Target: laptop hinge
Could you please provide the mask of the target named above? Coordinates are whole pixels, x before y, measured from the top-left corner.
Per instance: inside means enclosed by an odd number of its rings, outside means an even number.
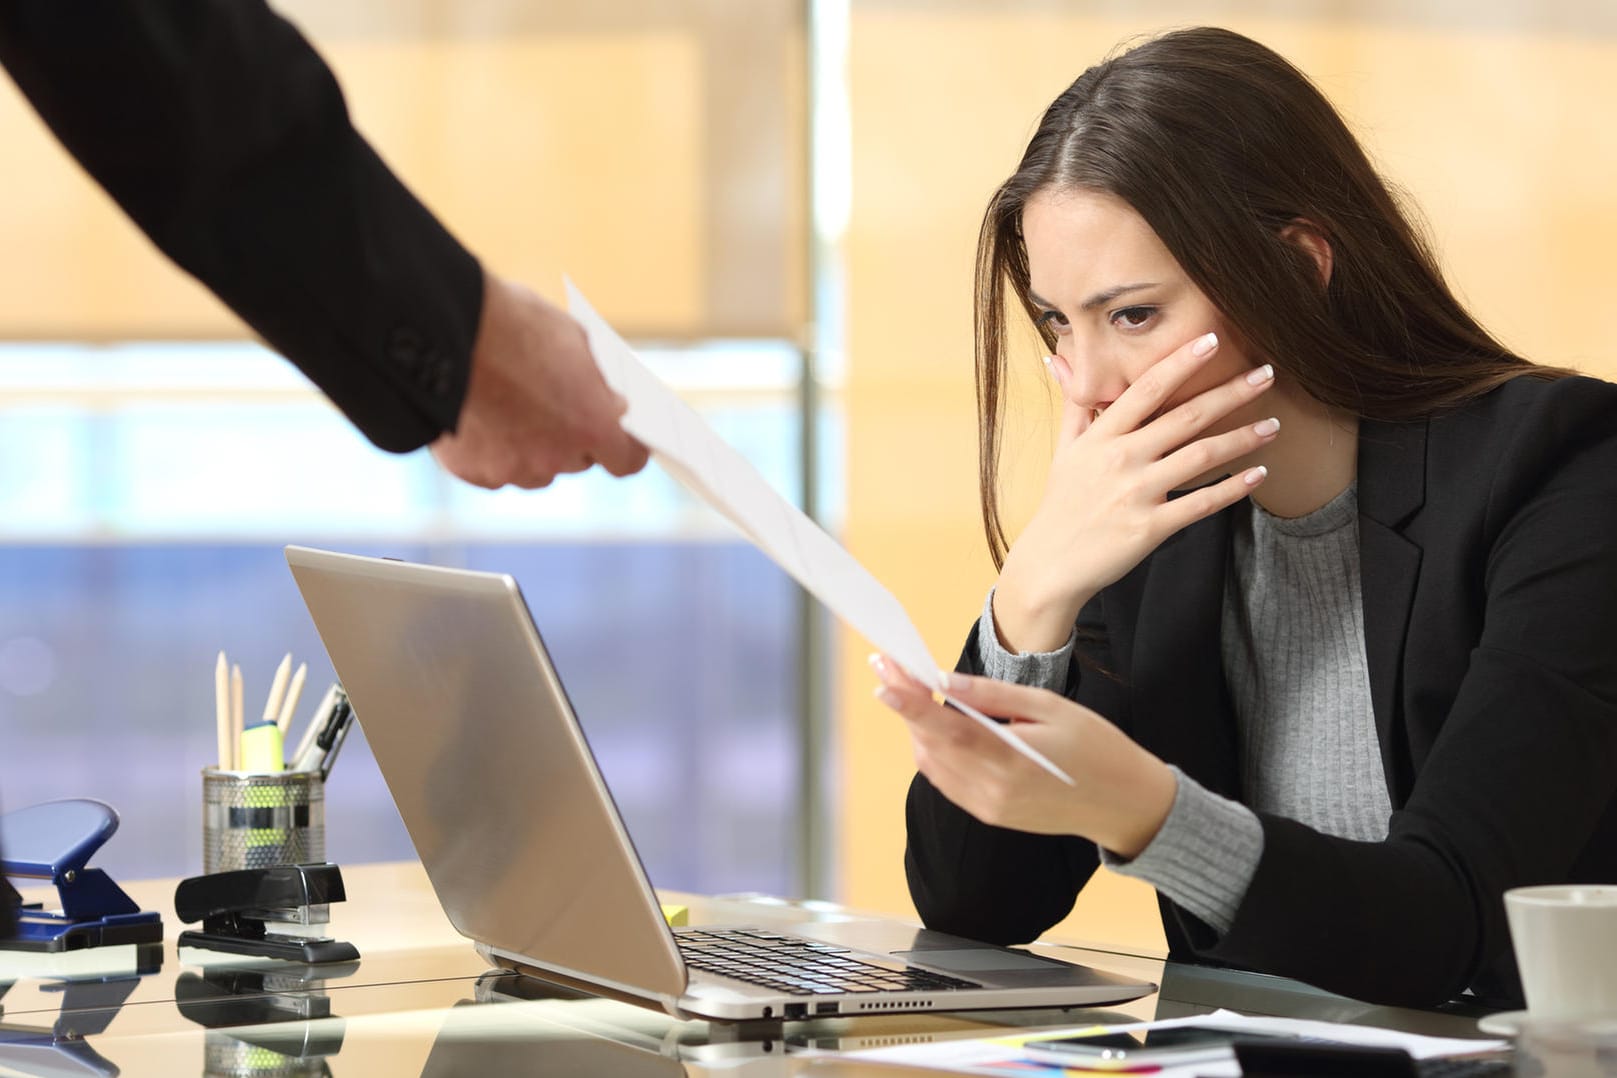
[[[669,1014],[683,1019],[693,1017],[678,1007],[676,1000],[637,993],[622,987],[595,980],[587,980],[551,969],[539,967],[494,950],[480,946],[478,950],[499,968],[591,995],[641,1006],[660,1007]]]

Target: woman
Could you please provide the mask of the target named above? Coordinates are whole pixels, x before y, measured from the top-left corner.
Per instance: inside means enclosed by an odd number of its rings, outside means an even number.
[[[1305,77],[1272,51],[1227,30],[1197,29],[1164,35],[1088,70],[1051,105],[1017,169],[992,198],[978,243],[977,340],[983,518],[1000,576],[951,680],[950,695],[1000,717],[1075,780],[1064,785],[880,660],[881,697],[907,719],[920,771],[909,794],[907,868],[913,899],[929,926],[998,942],[1029,941],[1062,917],[1100,861],[1157,887],[1173,954],[1281,974],[1375,1002],[1430,1006],[1469,989],[1494,1000],[1520,1000],[1501,897],[1513,885],[1617,881],[1617,387],[1527,363],[1491,338],[1465,311],[1338,115]],[[1007,544],[994,498],[1007,346],[1005,287],[1042,334],[1064,406],[1045,497],[1014,544]]]

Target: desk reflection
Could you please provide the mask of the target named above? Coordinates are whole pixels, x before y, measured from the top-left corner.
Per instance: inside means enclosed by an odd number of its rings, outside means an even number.
[[[311,965],[287,962],[235,966],[213,965],[180,974],[175,986],[176,1004],[182,1016],[206,1029],[203,1053],[205,1078],[323,1078],[332,1074],[328,1060],[341,1050],[346,1030],[342,1018],[333,1015],[326,982],[353,975],[360,968],[357,962]]]
[[[14,1021],[0,1022],[0,1067],[26,1075],[118,1075],[120,1068],[90,1045],[87,1038],[103,1034],[144,977],[161,971],[164,951],[160,943],[135,945],[115,952],[126,960],[122,968],[89,972],[51,972],[54,955],[32,955],[44,976],[38,990],[43,994],[60,996],[58,1011],[31,1011]],[[0,1015],[4,1014],[4,997],[19,978],[0,979]],[[42,1025],[49,1015],[50,1026]]]
[[[1121,1023],[1229,1008],[1250,1013],[1359,1022],[1436,1035],[1477,1036],[1473,1002],[1433,1012],[1375,1008],[1280,978],[1172,962],[1075,943],[1052,944],[1046,952],[1120,976],[1159,983],[1160,993],[1108,1009],[952,1012],[827,1018],[763,1026],[681,1021],[655,1010],[583,994],[488,966],[445,919],[422,869],[412,865],[358,865],[343,872],[350,894],[340,933],[360,945],[361,962],[312,966],[162,945],[145,958],[120,948],[63,956],[43,965],[36,956],[10,955],[0,966],[0,1072],[35,1076],[120,1074],[122,1078],[198,1074],[240,1076],[311,1075],[367,1078],[371,1075],[581,1075],[863,1078],[893,1073],[870,1063],[807,1057],[806,1049],[833,1052],[988,1036],[1020,1029]],[[800,931],[860,934],[865,916],[839,907],[750,896],[719,899],[670,893],[663,900],[685,905],[704,923],[790,923]],[[136,900],[160,909],[174,881],[146,881]]]

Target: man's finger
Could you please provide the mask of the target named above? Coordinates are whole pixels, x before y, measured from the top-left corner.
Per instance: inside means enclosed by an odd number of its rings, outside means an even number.
[[[645,446],[620,428],[616,428],[607,438],[597,441],[591,448],[591,454],[597,463],[614,476],[622,477],[639,472],[646,464],[649,458],[649,451]]]

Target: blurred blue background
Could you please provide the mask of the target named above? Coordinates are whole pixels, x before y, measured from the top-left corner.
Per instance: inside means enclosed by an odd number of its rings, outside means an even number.
[[[568,476],[544,492],[483,492],[448,481],[424,452],[400,459],[373,450],[283,362],[253,346],[147,345],[116,349],[0,348],[0,676],[0,807],[14,808],[62,796],[97,796],[124,810],[121,828],[95,862],[119,879],[200,872],[200,769],[214,762],[213,665],[220,648],[244,669],[247,714],[256,714],[283,653],[310,664],[308,682],[291,736],[297,738],[333,675],[283,559],[287,542],[509,573],[518,578],[655,884],[687,890],[797,892],[802,634],[798,592],[787,577],[653,466],[631,480]],[[797,498],[801,464],[791,348],[733,343],[645,354],[788,497]],[[413,851],[360,732],[350,738],[327,786],[327,853],[339,864],[411,857]],[[835,413],[827,411],[824,444],[835,445]]]

